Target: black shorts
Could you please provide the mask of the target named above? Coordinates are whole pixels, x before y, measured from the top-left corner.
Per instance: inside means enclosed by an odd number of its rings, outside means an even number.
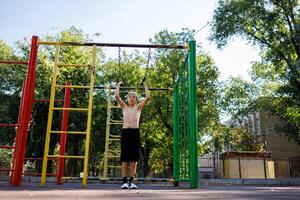
[[[121,155],[120,159],[122,163],[123,162],[138,161],[139,159],[140,149],[141,145],[140,138],[140,132],[138,128],[123,128],[121,132]]]

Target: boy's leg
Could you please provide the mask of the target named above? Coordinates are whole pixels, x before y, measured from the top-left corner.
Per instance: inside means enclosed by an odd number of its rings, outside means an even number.
[[[130,189],[135,189],[139,188],[133,183],[133,180],[136,175],[137,162],[135,161],[131,161],[130,164],[130,176],[131,176],[129,180],[129,185]]]
[[[121,174],[122,172],[122,177],[127,177],[128,167],[127,162],[122,162],[122,169]]]
[[[136,176],[137,162],[135,161],[131,161],[130,164],[130,175],[131,177],[135,177]]]
[[[127,178],[127,173],[128,169],[127,162],[122,162],[122,167],[121,171],[122,175],[123,183],[121,187],[121,189],[129,189],[129,186]]]

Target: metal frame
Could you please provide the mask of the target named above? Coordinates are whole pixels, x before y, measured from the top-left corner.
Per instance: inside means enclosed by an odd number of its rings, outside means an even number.
[[[56,71],[58,67],[68,67],[67,64],[59,64],[58,62],[59,46],[63,46],[67,45],[74,46],[92,46],[93,50],[93,56],[91,65],[87,66],[92,69],[90,84],[90,87],[84,89],[89,89],[90,93],[89,98],[89,105],[87,109],[73,108],[66,107],[56,110],[62,110],[66,112],[73,110],[88,112],[87,126],[87,130],[85,133],[74,131],[61,130],[62,137],[67,134],[86,134],[86,143],[89,144],[90,140],[91,114],[94,89],[113,89],[113,87],[106,87],[98,86],[94,87],[94,83],[96,55],[96,46],[110,47],[152,48],[181,49],[189,49],[189,54],[188,66],[189,74],[189,87],[188,112],[189,110],[188,130],[184,130],[184,137],[188,134],[189,140],[194,142],[189,142],[189,161],[184,165],[188,164],[189,177],[188,179],[191,183],[191,188],[196,188],[198,184],[197,157],[197,129],[196,94],[195,89],[196,85],[195,72],[195,41],[189,42],[189,45],[164,45],[130,44],[100,43],[63,42],[52,42],[38,41],[38,36],[33,36],[31,46],[29,62],[23,61],[2,61],[0,64],[28,64],[27,75],[23,87],[18,120],[18,123],[13,125],[18,125],[13,162],[11,184],[15,186],[19,186],[21,182],[23,164],[25,155],[28,131],[31,116],[34,93],[36,74],[37,57],[38,51],[38,45],[55,45],[56,49],[55,70],[51,90],[54,91],[56,87],[61,87],[56,84]],[[173,112],[174,122],[174,177],[175,181],[181,181],[179,177],[181,169],[180,168],[181,156],[186,156],[186,153],[182,154],[176,148],[176,144],[178,144],[182,138],[178,137],[178,131],[182,117],[178,109],[179,102],[178,99],[178,91],[175,89],[173,94],[174,100],[174,108]],[[86,187],[88,165],[89,145],[85,145],[85,156],[70,156],[60,155],[55,157],[62,161],[66,158],[85,158],[84,163],[84,172],[82,185]],[[50,133],[57,133],[59,132],[51,131],[52,116],[54,108],[53,106],[55,97],[54,92],[51,92],[47,133],[45,144],[50,143]],[[47,159],[52,159],[54,156],[48,155],[49,149],[45,147],[43,169],[41,183],[44,184],[46,180]],[[148,88],[151,90],[171,90],[168,88]],[[74,88],[77,86],[61,86],[67,89]],[[138,89],[140,88],[124,87],[124,89]],[[61,183],[61,179],[59,175],[56,182]],[[83,67],[80,65],[69,65],[72,67]],[[83,88],[80,85],[76,88]],[[173,88],[176,89],[177,85]]]
[[[40,41],[39,44],[42,45],[51,45],[70,46],[90,46],[109,47],[120,47],[139,48],[156,48],[175,49],[188,49],[189,47],[187,44],[183,45],[164,45],[146,44],[135,44],[109,43],[97,43],[79,42],[58,42],[44,41]]]
[[[182,68],[176,83],[174,87],[173,94],[173,165],[174,167],[173,174],[175,182],[174,185],[177,186],[181,182],[186,181],[190,182],[190,188],[198,188],[198,152],[197,148],[198,142],[198,128],[196,96],[196,48],[195,41],[189,41],[189,50],[188,55],[182,66]]]

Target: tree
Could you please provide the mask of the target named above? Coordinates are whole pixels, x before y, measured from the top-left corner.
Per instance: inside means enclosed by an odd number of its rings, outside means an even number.
[[[256,62],[253,66],[252,77],[264,85],[266,90],[271,97],[279,97],[269,99],[273,100],[274,112],[282,118],[289,122],[290,126],[300,134],[300,79],[300,73],[299,68],[300,64],[300,15],[299,13],[300,5],[298,0],[221,0],[214,14],[212,29],[211,40],[217,43],[219,48],[226,46],[229,40],[234,36],[241,36],[251,43],[260,47],[262,60],[261,62]]]

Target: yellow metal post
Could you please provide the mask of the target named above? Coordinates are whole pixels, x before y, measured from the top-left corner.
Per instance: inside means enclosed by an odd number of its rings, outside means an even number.
[[[57,74],[57,67],[59,60],[59,45],[56,45],[55,56],[55,60],[52,73],[52,77],[51,92],[50,96],[49,109],[48,118],[46,135],[45,144],[44,154],[43,161],[42,170],[41,181],[41,185],[45,185],[46,179],[47,166],[49,149],[50,139],[50,133],[52,125],[53,111],[54,102],[55,96],[55,89]]]
[[[95,74],[96,56],[96,45],[93,45],[92,52],[92,58],[91,69],[90,82],[89,99],[88,108],[87,127],[86,135],[85,148],[85,153],[84,166],[83,175],[82,186],[85,187],[86,187],[87,183],[88,171],[88,166],[89,150],[90,138],[91,120],[92,114],[93,100],[94,86]]]
[[[111,108],[111,92],[110,88],[108,93],[107,108],[107,114],[106,129],[105,146],[104,158],[103,173],[103,179],[107,179],[107,172],[108,164],[109,148],[109,140],[110,128],[110,124]]]

